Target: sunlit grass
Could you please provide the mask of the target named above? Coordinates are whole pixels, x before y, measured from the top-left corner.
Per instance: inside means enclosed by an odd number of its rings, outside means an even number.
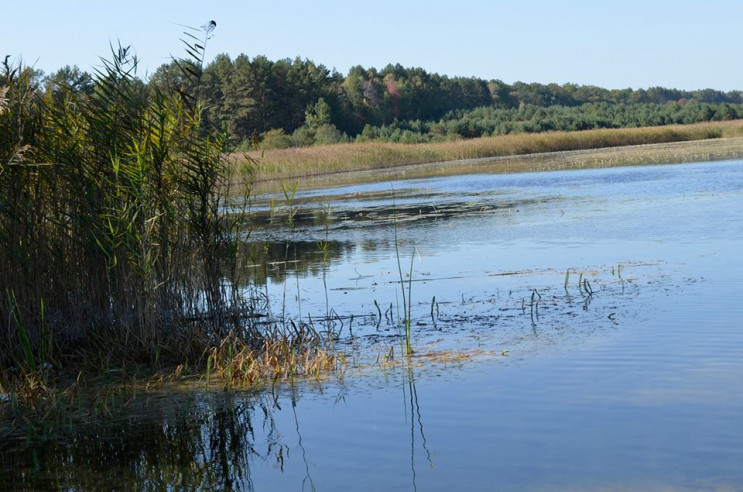
[[[252,346],[240,338],[233,336],[227,337],[217,346],[208,351],[206,383],[216,382],[228,386],[252,387],[261,384],[271,384],[300,377],[319,379],[330,374],[342,374],[346,367],[346,361],[343,353],[330,349],[324,349],[317,333],[306,325],[290,336],[284,334],[267,339],[257,346]]]
[[[280,179],[343,172],[392,168],[407,165],[440,162],[528,155],[557,152],[610,148],[640,145],[743,137],[743,120],[657,127],[591,130],[576,132],[552,132],[533,134],[516,134],[446,142],[419,144],[385,143],[381,142],[353,143],[274,150],[248,154],[260,162],[257,174],[258,179]],[[630,164],[637,160],[632,158]]]

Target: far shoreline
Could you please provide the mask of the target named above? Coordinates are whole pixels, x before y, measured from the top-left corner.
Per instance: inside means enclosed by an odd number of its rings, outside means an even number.
[[[418,179],[470,174],[497,174],[569,170],[714,161],[743,159],[743,137],[728,137],[697,140],[606,147],[586,149],[528,153],[512,155],[457,159],[418,163],[394,163],[370,168],[325,170],[279,176],[258,176],[255,191],[263,192],[279,191],[282,183],[297,182],[302,190],[329,188],[347,185],[408,179]]]

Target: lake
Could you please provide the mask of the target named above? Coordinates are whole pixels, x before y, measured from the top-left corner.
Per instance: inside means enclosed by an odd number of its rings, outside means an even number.
[[[336,349],[347,354],[350,366],[342,377],[253,391],[205,392],[193,388],[143,394],[137,411],[123,411],[107,424],[54,443],[6,446],[0,476],[13,488],[91,489],[378,490],[738,490],[743,488],[743,297],[743,161],[515,174],[481,174],[386,182],[308,191],[254,197],[255,225],[241,273],[246,291],[261,292],[273,318],[308,320],[334,333]],[[413,357],[403,357],[399,325],[410,305]]]

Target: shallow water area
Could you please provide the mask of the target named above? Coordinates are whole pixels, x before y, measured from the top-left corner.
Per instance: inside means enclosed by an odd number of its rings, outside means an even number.
[[[14,488],[110,488],[157,489],[161,487],[252,490],[736,490],[743,487],[743,456],[742,329],[743,161],[518,174],[470,175],[346,186],[333,189],[258,197],[254,205],[256,227],[249,236],[254,245],[243,272],[246,289],[258,289],[270,300],[270,316],[309,320],[336,332],[338,347],[357,363],[340,379],[304,382],[260,392],[181,392],[176,395],[151,395],[142,412],[119,420],[104,431],[75,435],[65,442],[5,448],[1,473]],[[410,301],[413,357],[402,357],[401,322]]]

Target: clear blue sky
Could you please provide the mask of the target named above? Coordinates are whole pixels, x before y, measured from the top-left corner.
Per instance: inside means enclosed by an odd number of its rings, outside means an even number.
[[[143,75],[182,52],[179,40],[183,25],[199,26],[214,18],[218,25],[207,49],[210,61],[217,53],[263,55],[273,60],[300,56],[345,74],[352,65],[381,68],[391,62],[442,74],[528,82],[592,84],[607,88],[645,88],[655,86],[685,89],[712,88],[722,90],[743,90],[743,0],[651,0],[575,1],[545,0],[380,0],[363,2],[294,0],[214,2],[184,0],[176,2],[129,0],[117,1],[7,1],[1,9],[0,55],[9,54],[49,73],[69,63],[87,70],[100,64],[99,56],[108,56],[110,42],[134,46],[141,61]]]

